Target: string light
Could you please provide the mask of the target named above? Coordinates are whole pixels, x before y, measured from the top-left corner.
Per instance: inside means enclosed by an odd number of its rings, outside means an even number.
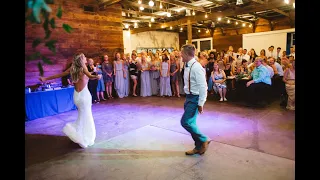
[[[150,7],[153,7],[154,6],[154,2],[151,0],[150,0],[148,4],[149,4]]]
[[[227,23],[230,23],[230,20],[228,19]]]
[[[128,29],[129,27],[129,25],[127,24],[125,24],[125,28]]]
[[[201,32],[199,28],[198,32]]]
[[[141,4],[143,2],[140,0],[138,0],[138,4]]]
[[[169,12],[167,12],[167,17],[171,17],[171,13]]]
[[[234,23],[237,25],[238,25],[238,22]]]
[[[138,25],[136,21],[134,24],[135,29],[136,28],[137,28]]]
[[[170,26],[171,31],[172,30],[172,26]]]
[[[193,9],[192,15],[195,16],[195,11]]]
[[[180,30],[181,31],[184,29],[181,27]]]
[[[151,23],[149,23],[149,27],[151,27]]]
[[[218,21],[221,21],[221,17],[220,18],[219,16]]]
[[[155,21],[153,17],[151,18],[151,22],[154,22]]]
[[[249,27],[252,27],[252,24],[250,24]]]
[[[206,33],[209,33],[209,30],[206,30]]]
[[[144,10],[144,7],[140,6],[139,8],[141,11]]]
[[[162,9],[163,7],[161,1],[160,3],[160,7],[158,8]]]
[[[285,0],[283,1],[287,4],[289,4],[289,0]]]
[[[205,17],[206,19],[208,16],[206,12]]]

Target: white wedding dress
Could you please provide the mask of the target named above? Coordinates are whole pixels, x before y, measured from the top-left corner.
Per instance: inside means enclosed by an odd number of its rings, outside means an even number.
[[[78,111],[78,117],[76,121],[75,122],[67,123],[63,129],[63,131],[73,142],[78,143],[81,147],[85,148],[94,144],[94,141],[96,137],[96,131],[94,121],[92,114],[92,108],[91,110],[92,102],[92,97],[88,89],[87,85],[79,92],[78,93],[75,89],[74,91],[74,95],[73,96],[74,102],[77,107]]]

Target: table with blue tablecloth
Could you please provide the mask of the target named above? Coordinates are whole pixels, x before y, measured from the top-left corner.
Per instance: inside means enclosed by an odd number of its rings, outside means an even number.
[[[46,91],[42,91],[27,93],[25,95],[25,102],[26,120],[32,120],[43,117],[50,116],[76,109],[76,107],[73,101],[73,99],[74,87],[67,87],[69,88],[64,88],[56,90]]]

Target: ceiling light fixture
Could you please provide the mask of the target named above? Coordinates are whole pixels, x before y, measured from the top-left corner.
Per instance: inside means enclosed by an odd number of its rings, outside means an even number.
[[[149,4],[150,7],[153,7],[154,6],[154,2],[151,0],[150,0],[148,4]]]

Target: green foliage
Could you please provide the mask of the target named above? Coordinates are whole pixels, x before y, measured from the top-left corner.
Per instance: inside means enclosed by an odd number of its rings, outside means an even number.
[[[71,31],[74,29],[72,27],[67,24],[63,24],[63,28],[66,32],[71,33]]]
[[[52,30],[57,28],[57,27],[54,16],[50,20],[50,14],[52,13],[45,11],[43,8],[41,11],[41,15],[43,19],[42,24],[43,29],[45,33],[45,37],[43,38],[37,37],[32,43],[32,47],[35,51],[37,46],[43,43],[49,50],[55,54],[56,54],[56,46],[57,40],[53,39],[50,38],[52,33]],[[53,64],[51,60],[43,55],[38,51],[36,51],[36,52],[29,56],[28,56],[26,60],[28,61],[41,59],[44,64]],[[29,22],[33,24],[39,24],[34,16],[31,11],[26,10],[25,19],[25,23]],[[71,33],[73,29],[70,25],[63,23],[62,27],[67,33]],[[61,19],[62,17],[62,8],[60,4],[59,6],[56,15],[57,18]],[[39,61],[37,65],[41,76],[43,75],[43,70],[42,63],[40,62]],[[26,9],[31,6],[32,6],[32,1],[33,0],[29,1],[25,0]],[[50,4],[54,4],[53,0],[46,0],[46,3]]]

